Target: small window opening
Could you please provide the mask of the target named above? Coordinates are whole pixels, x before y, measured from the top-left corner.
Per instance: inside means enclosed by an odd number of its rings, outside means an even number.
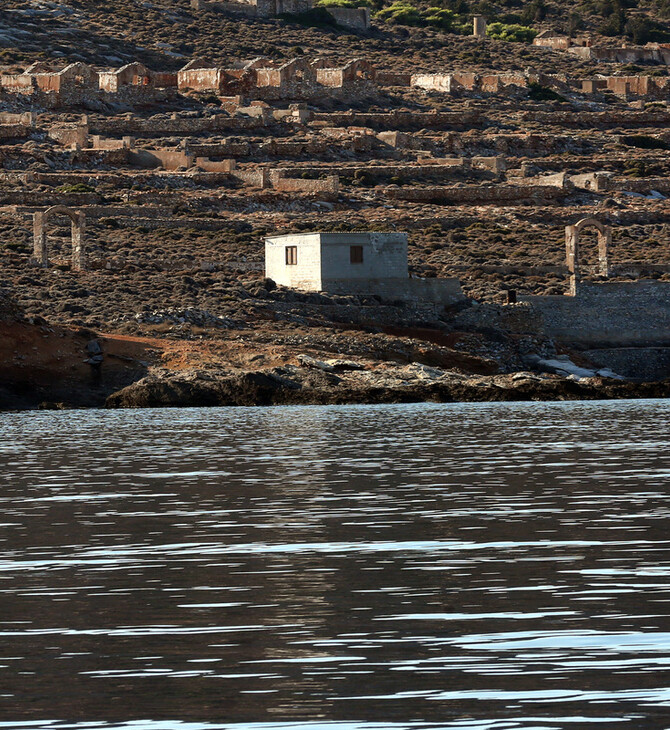
[[[297,246],[286,246],[285,249],[285,261],[286,265],[297,265]]]
[[[350,263],[355,264],[363,263],[363,247],[359,245],[355,245],[350,247]]]

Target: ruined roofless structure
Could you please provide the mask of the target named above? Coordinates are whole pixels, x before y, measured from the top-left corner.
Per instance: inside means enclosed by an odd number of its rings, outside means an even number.
[[[410,277],[408,267],[408,238],[406,232],[315,232],[270,237],[265,240],[265,275],[277,284],[307,291],[321,291],[340,294],[376,294],[390,299],[409,301],[421,304],[447,304],[464,299],[458,279],[423,279]]]

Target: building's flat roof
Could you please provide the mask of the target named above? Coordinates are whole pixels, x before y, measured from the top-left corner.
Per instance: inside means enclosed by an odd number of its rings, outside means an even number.
[[[340,238],[352,237],[359,238],[362,236],[374,235],[379,236],[408,236],[407,232],[403,231],[349,231],[345,232],[333,231],[313,231],[311,232],[289,233],[266,237],[265,241],[279,240],[287,238],[296,238],[312,236],[329,236]]]

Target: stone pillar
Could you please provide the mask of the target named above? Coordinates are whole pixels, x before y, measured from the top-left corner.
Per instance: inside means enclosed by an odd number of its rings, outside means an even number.
[[[35,212],[33,215],[33,228],[34,240],[33,255],[34,259],[41,267],[48,267],[47,242],[44,217],[44,212]]]
[[[473,18],[473,36],[482,39],[486,39],[486,33],[487,21],[485,17],[481,15],[475,15]]]
[[[570,294],[576,297],[578,284],[580,279],[579,265],[578,261],[579,251],[579,233],[575,225],[566,226],[565,232],[566,248],[566,262],[570,278]]]
[[[72,269],[79,271],[86,270],[86,261],[84,240],[85,224],[85,215],[81,212],[77,214],[77,220],[72,220],[71,232],[72,240]]]
[[[600,275],[606,277],[610,277],[609,258],[609,250],[611,243],[611,228],[606,225],[604,232],[598,232],[599,271]]]

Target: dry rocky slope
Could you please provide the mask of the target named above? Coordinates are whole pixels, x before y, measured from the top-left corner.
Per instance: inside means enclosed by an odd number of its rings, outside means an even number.
[[[0,320],[0,407],[34,407],[41,404],[133,406],[156,405],[619,397],[667,395],[664,382],[649,385],[527,372],[538,363],[568,355],[577,365],[599,371],[585,348],[509,323],[525,305],[506,305],[507,294],[568,294],[564,226],[590,216],[612,226],[611,281],[670,280],[669,120],[666,65],[594,63],[565,52],[377,23],[361,34],[332,27],[308,28],[283,19],[249,20],[216,11],[195,13],[187,2],[29,3],[9,0],[0,12],[1,78],[20,76],[36,60],[31,89],[0,85],[0,285],[5,303]],[[263,278],[263,236],[311,230],[407,230],[410,235],[410,269],[415,276],[459,277],[470,302],[444,311],[367,296],[338,296],[282,290]],[[57,216],[48,223],[49,267],[34,265],[32,215],[56,204],[85,213],[87,271],[71,265],[70,220]],[[265,55],[266,60],[214,89],[180,86],[176,71],[197,55],[196,69],[241,69],[242,61]],[[343,69],[354,57],[367,60],[338,86],[314,83],[316,69]],[[258,85],[259,69],[271,69],[297,58],[280,87]],[[97,91],[102,72],[136,61],[145,64],[128,75],[108,75],[120,89]],[[56,94],[39,86],[70,63],[84,63]],[[553,5],[537,28],[562,28],[566,19]],[[584,235],[582,263],[596,264],[596,246]],[[645,344],[663,351],[670,343],[669,335]],[[424,89],[413,76],[433,75]],[[652,379],[670,376],[658,366]],[[608,77],[627,77],[623,87]],[[451,74],[449,91],[439,85]],[[598,25],[586,14],[587,30]]]

